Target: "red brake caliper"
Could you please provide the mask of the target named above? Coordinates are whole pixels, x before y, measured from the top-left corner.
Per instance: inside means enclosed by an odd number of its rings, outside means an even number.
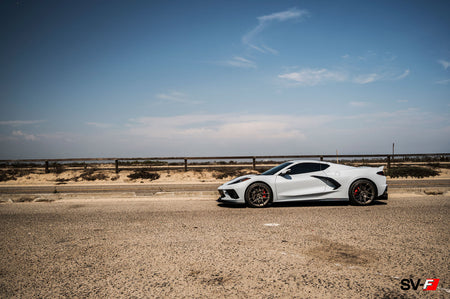
[[[263,198],[266,198],[267,197],[266,192],[266,190],[263,190]]]
[[[358,187],[356,188],[355,188],[354,192],[354,196],[356,196],[359,190],[359,187]]]

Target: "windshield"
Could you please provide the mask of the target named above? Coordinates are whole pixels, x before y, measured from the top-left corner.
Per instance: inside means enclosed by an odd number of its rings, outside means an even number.
[[[268,170],[261,174],[262,175],[273,175],[284,168],[293,163],[291,162],[286,162],[284,163],[279,165],[273,168]]]

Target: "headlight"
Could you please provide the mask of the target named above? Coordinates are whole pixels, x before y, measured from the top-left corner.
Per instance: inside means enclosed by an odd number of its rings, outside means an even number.
[[[251,179],[249,178],[242,178],[238,180],[230,183],[229,185],[240,183]]]

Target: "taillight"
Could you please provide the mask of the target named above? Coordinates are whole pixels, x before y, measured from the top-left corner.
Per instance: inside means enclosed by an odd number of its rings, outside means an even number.
[[[377,175],[385,176],[384,171],[380,171],[376,173],[379,174]]]

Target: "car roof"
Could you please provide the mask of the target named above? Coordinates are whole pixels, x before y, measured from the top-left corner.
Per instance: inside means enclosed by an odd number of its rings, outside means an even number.
[[[317,163],[328,164],[332,164],[329,162],[321,161],[317,160],[307,159],[299,159],[295,160],[291,160],[287,162],[298,163],[303,162],[303,163],[307,162],[305,163]]]

